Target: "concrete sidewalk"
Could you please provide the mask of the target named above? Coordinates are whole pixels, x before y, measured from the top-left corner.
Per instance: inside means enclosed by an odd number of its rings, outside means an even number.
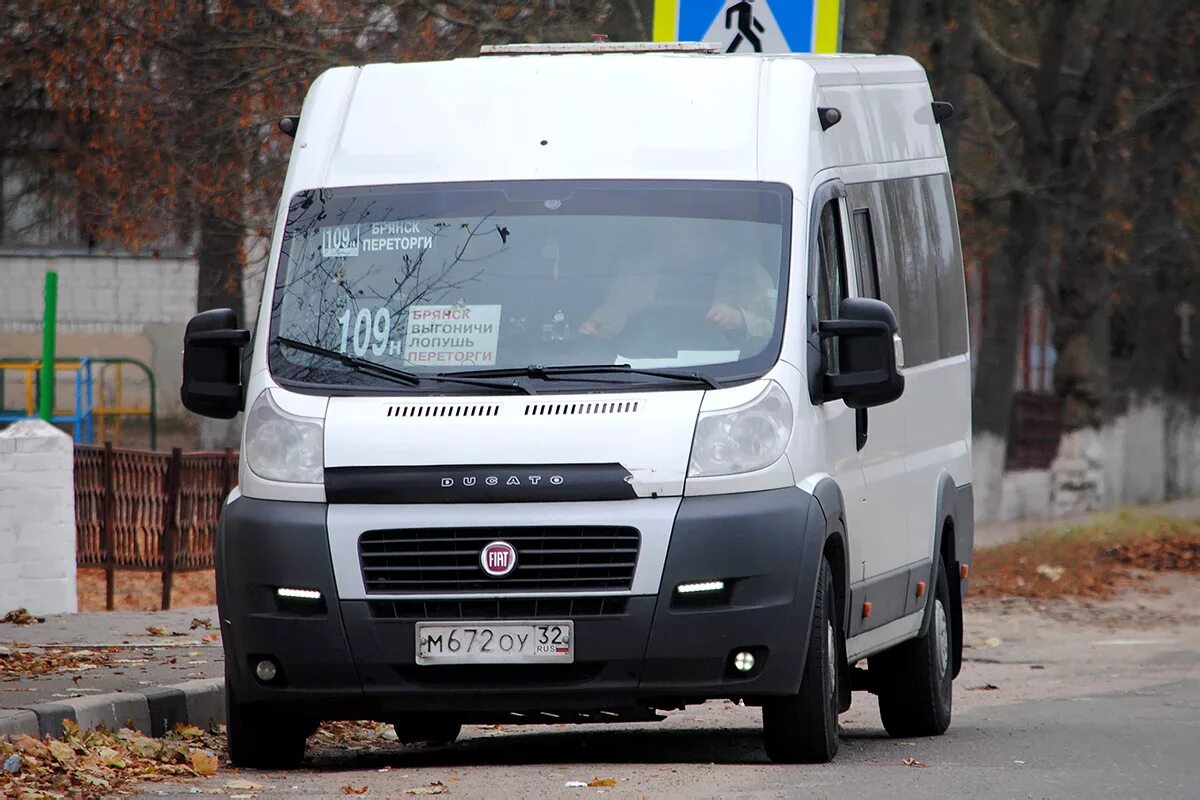
[[[85,729],[103,724],[110,729],[130,723],[147,734],[160,735],[178,722],[206,728],[224,722],[223,659],[214,606],[158,612],[100,612],[47,616],[45,623],[21,626],[0,622],[0,734],[61,735],[63,719],[72,719]]]

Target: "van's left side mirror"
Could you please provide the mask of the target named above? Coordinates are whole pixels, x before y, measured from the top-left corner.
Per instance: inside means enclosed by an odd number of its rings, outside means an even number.
[[[868,298],[847,298],[839,305],[839,319],[819,321],[819,331],[822,339],[835,338],[838,355],[838,373],[824,375],[823,395],[825,399],[843,399],[850,408],[867,408],[892,402],[902,395],[906,383],[897,365],[895,336],[898,328],[894,312],[885,302]]]
[[[250,340],[250,331],[238,328],[237,314],[231,309],[214,309],[196,314],[186,326],[184,341],[181,399],[187,409],[203,416],[222,419],[232,419],[242,410],[243,396],[241,381],[241,350]]]

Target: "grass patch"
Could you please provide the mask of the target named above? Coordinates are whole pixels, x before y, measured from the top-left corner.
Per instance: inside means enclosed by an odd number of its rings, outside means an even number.
[[[994,547],[976,550],[972,569],[971,594],[977,597],[1010,597],[1051,598],[1074,596],[1104,599],[1119,587],[1159,572],[1173,571],[1200,574],[1200,519],[1182,519],[1149,515],[1132,511],[1123,511],[1101,516],[1085,525],[1062,526]]]

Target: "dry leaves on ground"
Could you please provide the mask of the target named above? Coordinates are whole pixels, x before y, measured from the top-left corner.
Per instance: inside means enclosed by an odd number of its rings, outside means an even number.
[[[0,622],[21,625],[31,625],[45,622],[45,618],[30,614],[26,608],[22,607],[10,611],[2,617],[0,617]]]
[[[53,647],[32,648],[15,643],[8,647],[0,647],[0,681],[11,681],[54,673],[84,670],[110,666],[115,655],[121,653],[121,649],[112,647],[84,649]]]
[[[976,551],[971,573],[971,594],[977,597],[1024,597],[1038,599],[1053,599],[1067,596],[1106,599],[1121,585],[1147,578],[1150,573],[1171,571],[1200,574],[1200,520],[1160,518],[1126,513],[1100,519],[1092,525],[1058,529],[994,547]]]
[[[914,758],[905,758],[902,762],[905,766],[923,768],[927,768],[929,765],[927,761]]]
[[[109,732],[102,729],[84,732],[73,721],[65,721],[63,738],[41,740],[21,734],[11,741],[0,741],[0,796],[25,800],[65,797],[94,798],[111,796],[136,782],[157,781],[214,774],[220,738],[199,730],[197,735],[171,734],[162,739],[153,739],[131,729]]]
[[[125,571],[118,570],[115,574],[114,604],[117,610],[156,610],[160,608],[162,589],[161,574],[153,572]],[[174,574],[171,598],[173,608],[186,608],[215,605],[215,579],[213,569]],[[105,572],[103,568],[82,568],[77,571],[77,594],[80,611],[101,611],[105,609],[106,597]]]
[[[445,784],[439,781],[435,781],[426,786],[418,787],[406,790],[406,794],[411,795],[439,795],[447,792],[448,788]]]

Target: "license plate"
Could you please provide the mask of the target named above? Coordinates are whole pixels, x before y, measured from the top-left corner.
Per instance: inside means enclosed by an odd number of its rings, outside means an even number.
[[[452,624],[416,623],[416,663],[420,665],[439,664],[560,663],[574,663],[573,623],[569,621],[541,621],[465,622]]]

